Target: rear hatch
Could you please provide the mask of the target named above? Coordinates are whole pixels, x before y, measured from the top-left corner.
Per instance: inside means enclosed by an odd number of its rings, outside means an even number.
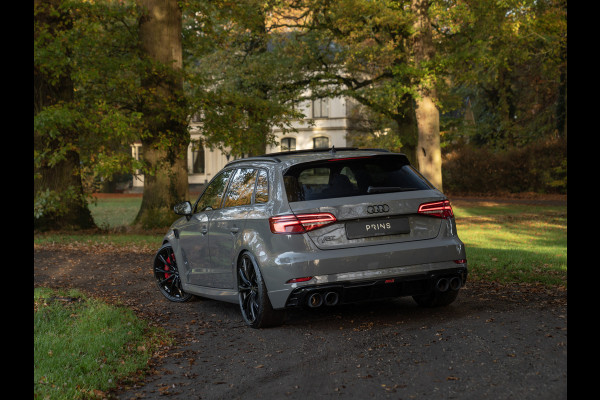
[[[444,201],[444,195],[428,183],[409,163],[405,156],[400,154],[384,154],[372,156],[360,157],[342,157],[294,165],[283,174],[287,198],[291,209],[296,216],[312,221],[319,228],[308,230],[307,234],[319,249],[331,249],[432,239],[438,235],[442,220],[418,213],[421,205]],[[328,214],[335,216],[335,222],[331,222]]]

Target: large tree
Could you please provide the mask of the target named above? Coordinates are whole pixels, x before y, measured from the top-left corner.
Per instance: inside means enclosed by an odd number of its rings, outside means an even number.
[[[71,50],[67,38],[73,26],[73,22],[68,9],[64,7],[61,0],[34,0],[34,194],[34,229],[86,228],[95,227],[83,190],[79,152],[80,133],[78,129],[79,113],[74,104],[74,87],[71,67],[68,61]]]
[[[189,198],[187,167],[187,150],[190,140],[187,121],[188,117],[188,110],[183,90],[182,59],[182,10],[177,0],[139,0],[142,15],[139,21],[140,53],[144,63],[141,79],[142,88],[139,106],[143,116],[144,130],[141,136],[144,164],[144,192],[141,207],[134,222],[146,228],[162,226],[170,223],[174,218],[172,211],[173,205]]]
[[[442,163],[440,141],[440,113],[437,105],[438,99],[436,88],[436,75],[428,72],[436,69],[432,64],[436,57],[436,49],[434,45],[431,22],[429,14],[430,0],[412,0],[411,9],[414,16],[414,32],[412,38],[412,49],[414,68],[424,72],[416,84],[417,93],[414,99],[416,105],[415,109],[418,128],[418,136],[417,155],[420,172],[438,189],[442,191]]]

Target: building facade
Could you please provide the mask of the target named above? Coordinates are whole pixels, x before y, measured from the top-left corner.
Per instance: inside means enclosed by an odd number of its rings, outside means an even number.
[[[267,147],[267,153],[321,148],[342,147],[347,147],[347,135],[351,129],[350,112],[353,104],[347,98],[337,97],[303,102],[300,106],[306,118],[302,120],[294,121],[292,126],[298,131],[285,133],[277,128],[272,129],[276,139],[276,145]],[[190,191],[198,190],[222,169],[231,160],[219,150],[212,150],[198,145],[202,136],[199,122],[192,120],[191,125],[191,142],[188,148],[188,179],[190,186]],[[143,175],[138,173],[133,176],[133,191],[141,191],[143,187]],[[141,143],[133,143],[132,148],[132,157],[139,159],[141,152]]]

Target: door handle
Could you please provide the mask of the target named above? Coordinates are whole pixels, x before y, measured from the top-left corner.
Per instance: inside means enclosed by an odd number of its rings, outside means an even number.
[[[231,231],[232,234],[237,234],[239,230],[239,227],[235,226],[233,226],[230,231]]]
[[[202,226],[200,230],[201,234],[205,235],[205,233],[206,235],[208,231],[207,226]]]

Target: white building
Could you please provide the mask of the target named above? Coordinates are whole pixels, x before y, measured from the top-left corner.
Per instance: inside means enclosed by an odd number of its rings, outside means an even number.
[[[277,146],[268,146],[266,153],[272,153],[284,151],[302,150],[316,148],[347,147],[347,135],[352,126],[349,117],[352,105],[349,99],[339,97],[330,99],[320,99],[306,102],[301,105],[306,118],[292,123],[298,132],[283,134],[280,129],[274,128],[273,132],[276,136]],[[199,123],[192,121],[191,126],[191,136],[192,142],[188,149],[188,177],[191,191],[210,181],[214,175],[220,171],[230,160],[218,150],[205,149],[194,144],[194,140],[201,139]],[[133,182],[133,191],[140,191],[143,187],[143,175],[134,175]],[[141,143],[134,143],[132,147],[132,156],[138,160],[141,153]],[[309,124],[309,120],[313,120],[313,124]]]

